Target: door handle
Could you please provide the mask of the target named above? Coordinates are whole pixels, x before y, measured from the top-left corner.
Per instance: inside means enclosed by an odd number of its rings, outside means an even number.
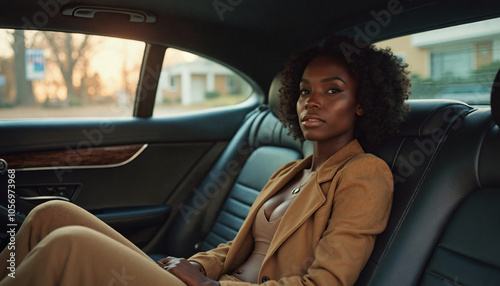
[[[30,185],[32,186],[22,185],[16,187],[16,193],[20,199],[27,201],[48,200],[57,200],[72,201],[75,199],[81,188],[81,184],[77,183],[73,184],[65,184],[43,185]]]
[[[70,201],[70,199],[62,196],[29,196],[31,197],[20,196],[19,198],[23,200],[29,201],[44,200],[59,200]]]

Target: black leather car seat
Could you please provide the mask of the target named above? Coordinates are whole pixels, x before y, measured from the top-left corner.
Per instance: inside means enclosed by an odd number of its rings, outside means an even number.
[[[500,210],[498,206],[500,202],[500,88],[494,84],[492,89],[491,106],[477,109],[455,123],[454,130],[447,136],[426,175],[422,179],[420,190],[414,197],[411,207],[407,208],[405,218],[391,242],[372,277],[366,285],[500,285]],[[496,85],[500,82],[500,71],[495,80]]]
[[[358,279],[356,285],[368,285],[375,272],[381,271],[380,266],[386,260],[388,249],[392,247],[407,219],[409,210],[413,208],[416,199],[422,191],[422,184],[429,173],[446,139],[457,127],[462,118],[472,111],[471,107],[461,102],[448,100],[408,100],[411,110],[408,119],[401,125],[399,134],[382,146],[372,152],[384,160],[392,170],[394,181],[394,198],[390,217],[385,231],[377,237],[375,247],[370,258]]]

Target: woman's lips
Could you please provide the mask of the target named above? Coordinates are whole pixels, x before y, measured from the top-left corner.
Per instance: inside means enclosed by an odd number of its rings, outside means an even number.
[[[322,126],[324,123],[325,122],[318,117],[314,116],[306,116],[302,118],[301,122],[304,127],[310,128]]]

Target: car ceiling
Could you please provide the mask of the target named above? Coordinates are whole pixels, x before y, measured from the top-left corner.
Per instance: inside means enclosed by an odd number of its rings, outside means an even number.
[[[226,63],[251,78],[262,90],[266,90],[273,77],[279,70],[291,51],[316,43],[333,34],[347,34],[355,37],[357,31],[354,27],[363,30],[367,23],[374,20],[374,13],[388,9],[388,4],[402,9],[397,15],[391,15],[390,23],[376,31],[369,37],[372,42],[420,31],[500,16],[500,1],[473,0],[463,1],[373,0],[367,1],[295,1],[277,0],[273,1],[229,0],[192,0],[188,1],[170,0],[76,0],[26,0],[20,1],[0,0],[0,27],[17,28],[21,27],[109,35],[135,39],[183,49]],[[156,23],[130,23],[127,16],[118,14],[98,13],[93,19],[89,19],[63,15],[52,12],[56,8],[72,7],[76,5],[85,6],[117,7],[152,12],[156,17]]]

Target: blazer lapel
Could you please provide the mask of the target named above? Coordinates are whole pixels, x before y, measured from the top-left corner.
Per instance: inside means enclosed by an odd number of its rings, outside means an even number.
[[[321,207],[326,200],[326,198],[317,180],[318,177],[316,173],[309,182],[294,200],[283,216],[277,229],[274,237],[267,253],[266,258],[271,257],[274,253],[286,239],[304,223],[308,218],[312,216],[317,209]]]

